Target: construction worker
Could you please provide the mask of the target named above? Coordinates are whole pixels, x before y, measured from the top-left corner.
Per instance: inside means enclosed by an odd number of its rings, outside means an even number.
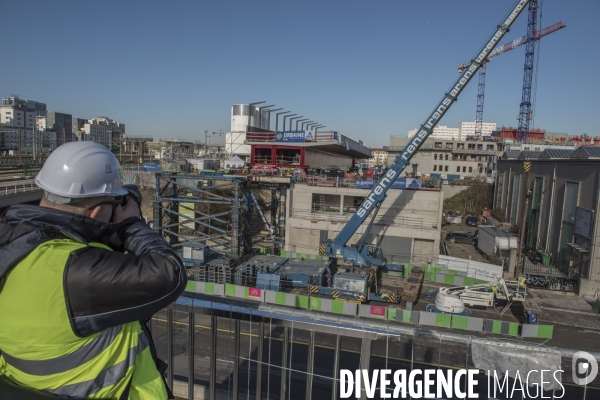
[[[16,205],[9,208],[0,224],[0,398],[42,399],[56,397],[76,399],[162,399],[173,398],[163,379],[166,365],[157,359],[150,335],[144,321],[176,299],[183,291],[187,281],[185,270],[179,257],[167,242],[140,219],[141,194],[133,188],[126,189],[120,186],[120,166],[114,155],[105,147],[90,141],[67,143],[57,148],[48,158],[34,181],[45,192],[39,206]]]

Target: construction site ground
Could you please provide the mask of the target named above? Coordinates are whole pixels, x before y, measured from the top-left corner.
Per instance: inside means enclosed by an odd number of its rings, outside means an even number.
[[[530,309],[537,315],[538,323],[543,324],[554,325],[553,339],[518,339],[536,343],[543,343],[548,346],[567,348],[590,351],[600,351],[600,315],[594,312],[592,305],[580,296],[569,293],[541,290],[530,290],[530,294],[523,303],[515,302],[512,307],[500,316],[501,306],[488,310],[472,307],[470,309],[474,317],[515,322],[525,323],[525,310]],[[472,244],[460,243],[447,243],[452,256],[476,261],[487,262],[485,258],[478,252]],[[426,311],[427,305],[435,303],[435,297],[431,300],[425,300],[426,289],[435,289],[440,287],[449,286],[432,282],[423,282],[419,300],[413,306],[413,311]],[[406,284],[406,279],[392,276],[384,276],[382,292],[394,292],[401,291]],[[154,189],[141,188],[144,200],[142,207],[144,216],[152,219],[152,203],[155,193]],[[478,228],[467,226],[463,224],[448,224],[443,227],[442,232],[443,238],[449,232],[464,231],[474,233]],[[272,243],[264,231],[255,238],[254,246],[272,247]],[[480,335],[498,338],[503,336],[495,334],[477,333]],[[298,288],[293,291],[300,294],[307,289]],[[393,306],[388,303],[373,303],[382,305]],[[402,301],[401,308],[406,307]]]

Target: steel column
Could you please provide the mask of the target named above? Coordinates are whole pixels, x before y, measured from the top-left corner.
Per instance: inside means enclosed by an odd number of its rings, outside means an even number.
[[[194,312],[189,312],[188,329],[189,338],[188,345],[189,350],[188,355],[188,399],[193,400],[194,398],[194,346],[195,348],[194,339],[195,316]]]
[[[332,388],[332,395],[331,400],[338,400],[339,382],[339,365],[340,359],[341,341],[341,337],[338,333],[336,336],[336,341],[334,353],[333,379]]]
[[[168,365],[167,374],[167,382],[170,388],[174,387],[173,386],[173,368],[174,364],[173,349],[174,337],[173,339],[174,334],[173,329],[173,315],[174,311],[172,309],[168,309],[167,312],[167,361]]]
[[[287,379],[286,380],[287,372],[288,357],[289,341],[289,328],[284,326],[284,331],[282,347],[282,361],[281,376],[281,380],[280,399],[282,400],[286,398],[287,386],[286,387]]]
[[[305,400],[311,400],[312,396],[313,369],[314,365],[314,358],[315,336],[315,332],[311,330],[310,333],[310,341],[308,351],[307,365],[306,386],[306,391]]]
[[[217,353],[216,349],[217,339],[217,316],[211,316],[211,326],[210,349],[210,365],[209,388],[209,399],[214,400],[216,399],[216,361]]]
[[[370,360],[371,350],[371,339],[363,338],[361,344],[361,352],[360,369],[363,370],[369,371]],[[363,384],[360,396],[360,400],[367,400],[366,393]]]
[[[234,367],[233,374],[233,387],[232,400],[238,400],[239,380],[239,369],[240,361],[239,363],[240,353],[240,320],[236,318],[235,322],[234,333],[234,354],[233,369]]]
[[[256,390],[255,399],[262,399],[262,375],[264,340],[264,322],[259,322],[258,342],[257,355],[257,369],[256,386]]]

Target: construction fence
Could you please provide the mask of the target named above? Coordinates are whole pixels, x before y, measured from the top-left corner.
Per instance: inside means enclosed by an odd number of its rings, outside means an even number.
[[[186,292],[173,304],[152,317],[150,327],[159,357],[169,364],[165,377],[178,398],[191,400],[206,398],[307,400],[340,398],[340,370],[361,370],[371,371],[383,369],[411,371],[429,369],[455,370],[467,368],[479,370],[476,389],[480,398],[487,398],[487,373],[497,372],[500,378],[507,369],[518,371],[524,377],[532,369],[555,370],[562,367],[564,373],[558,374],[564,388],[544,385],[544,398],[585,399],[590,400],[600,398],[600,378],[596,379],[586,386],[575,385],[572,378],[572,350],[541,347],[533,344],[515,341],[509,336],[492,339],[471,334],[468,330],[443,331],[449,324],[458,328],[470,325],[468,321],[430,314],[417,326],[414,318],[422,318],[420,313],[389,309],[383,317],[380,310],[349,303],[361,314],[373,312],[378,317],[356,318],[337,308],[331,314],[310,310],[310,301],[291,309],[292,298],[278,294],[258,294],[224,287],[224,291],[234,292],[236,297],[210,296],[198,293]],[[367,395],[363,384],[357,397],[366,400]],[[264,298],[265,302],[245,300],[245,296]],[[380,381],[378,381],[374,398],[380,398]],[[413,322],[403,324],[389,323],[391,319]],[[512,377],[507,377],[509,388],[516,384]],[[495,398],[513,398],[498,394]],[[392,394],[393,384],[386,393]],[[491,329],[504,329],[501,325]]]

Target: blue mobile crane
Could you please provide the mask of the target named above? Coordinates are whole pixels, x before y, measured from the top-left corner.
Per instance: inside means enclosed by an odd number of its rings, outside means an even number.
[[[380,176],[379,181],[369,193],[354,214],[334,239],[324,241],[320,247],[320,254],[340,259],[358,266],[383,266],[387,263],[379,246],[366,244],[366,239],[372,227],[375,218],[381,206],[387,195],[388,190],[409,164],[411,159],[423,143],[432,132],[434,128],[455,101],[464,88],[487,59],[490,53],[505,34],[513,23],[531,0],[518,0],[503,21],[463,71],[456,81],[420,127],[418,131],[384,174]],[[373,214],[369,223],[356,246],[348,246],[348,242],[353,235],[371,214]]]

